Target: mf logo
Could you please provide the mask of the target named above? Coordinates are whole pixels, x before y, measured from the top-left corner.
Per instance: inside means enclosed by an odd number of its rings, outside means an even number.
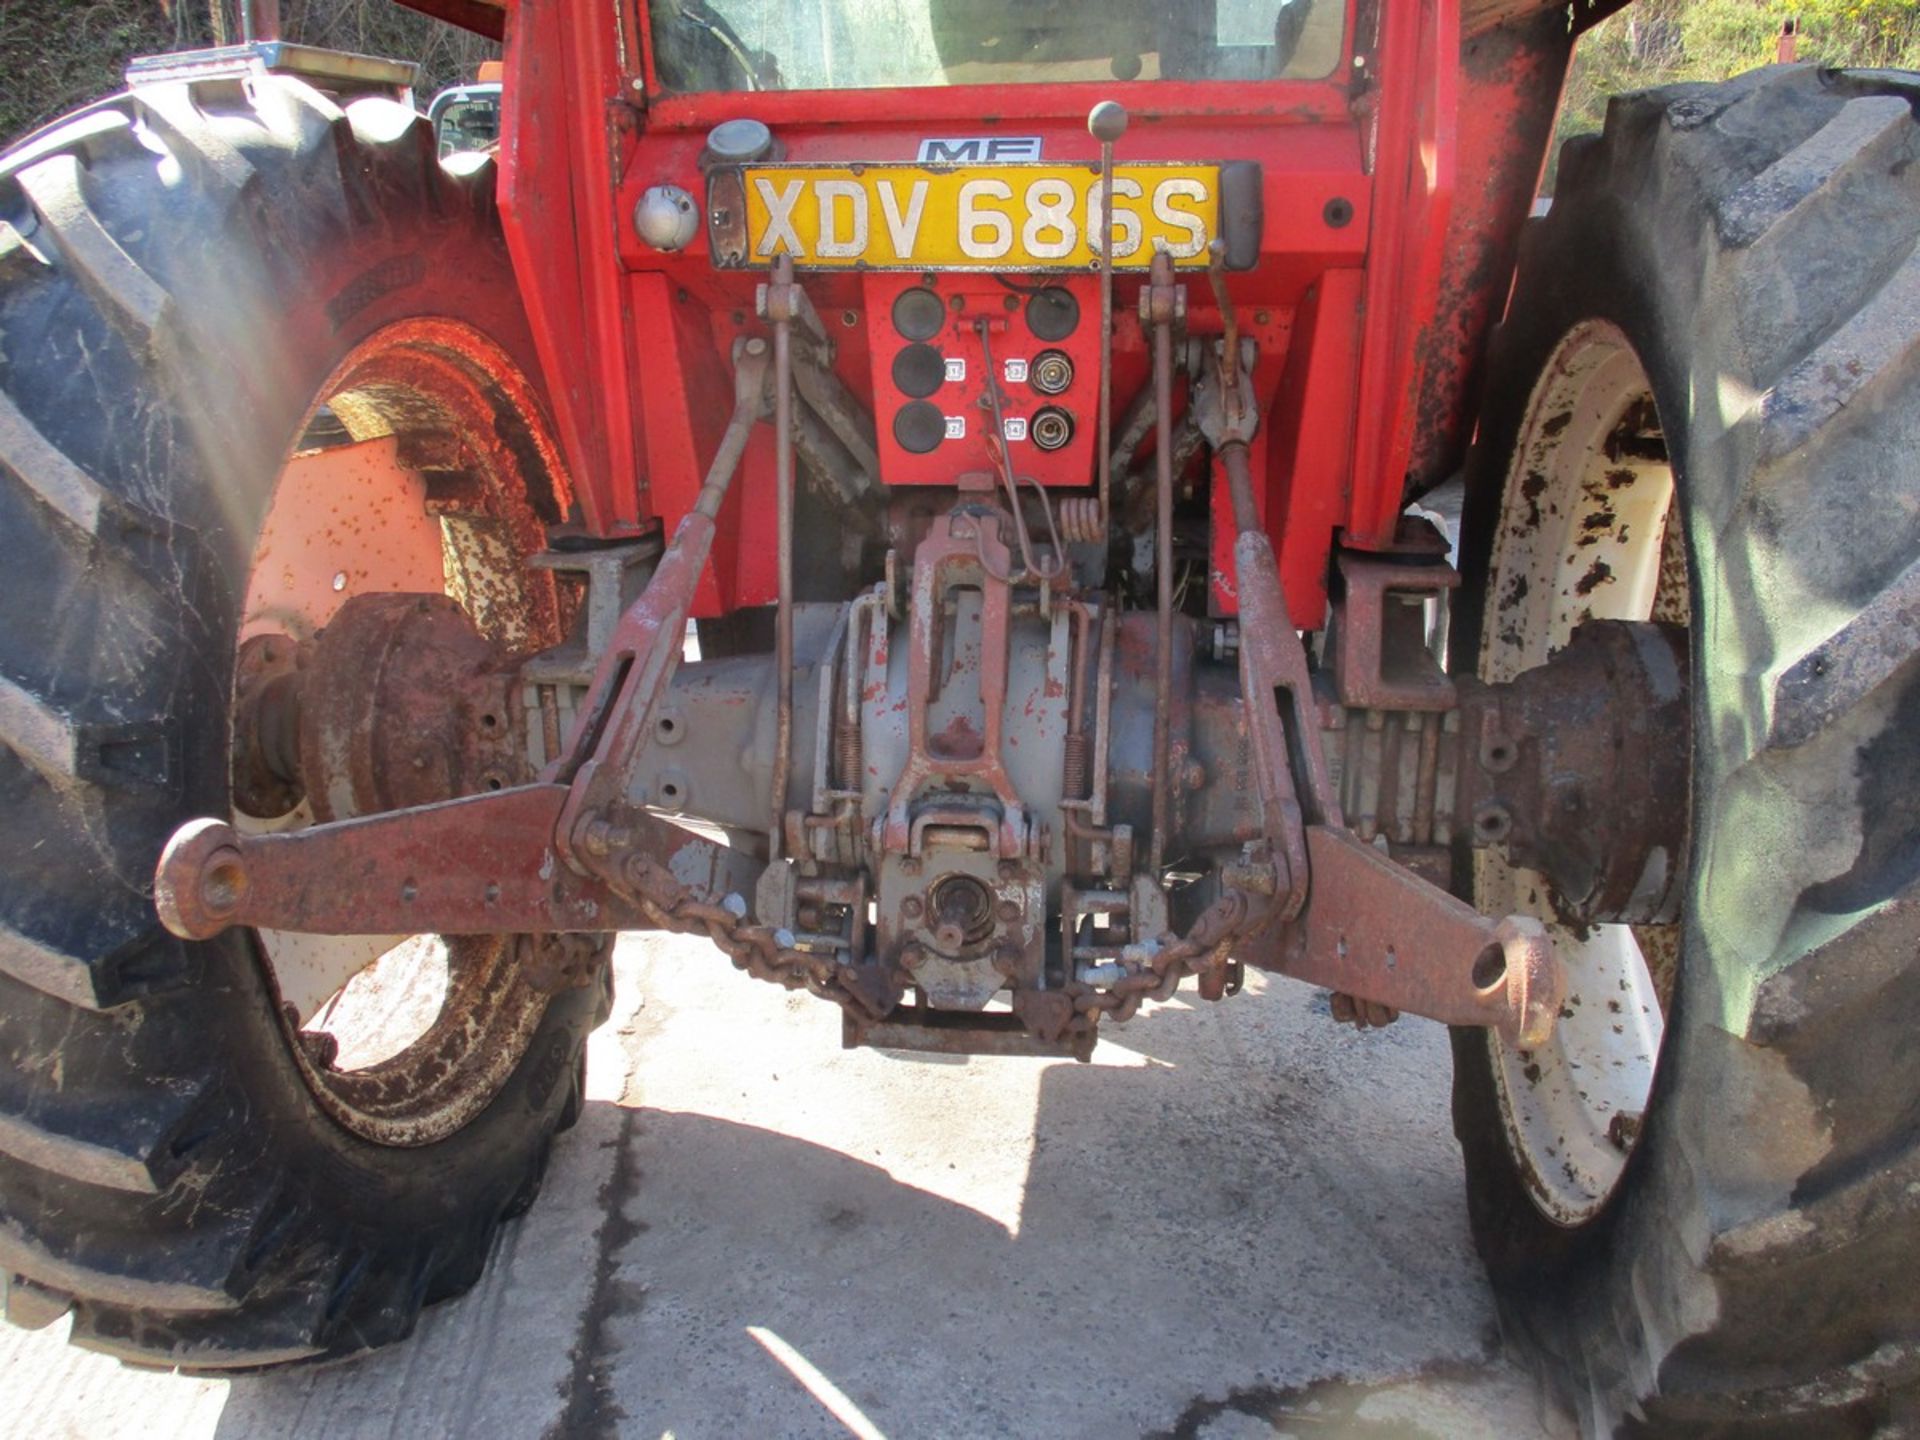
[[[1042,158],[1042,138],[1037,136],[1020,137],[993,136],[943,139],[922,139],[917,159],[923,163],[962,163],[1036,161]]]

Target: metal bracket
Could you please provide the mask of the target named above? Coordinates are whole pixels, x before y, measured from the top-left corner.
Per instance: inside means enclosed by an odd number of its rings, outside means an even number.
[[[1339,551],[1335,568],[1343,587],[1334,607],[1329,647],[1336,696],[1342,704],[1359,708],[1419,711],[1447,711],[1457,704],[1456,688],[1426,644],[1424,602],[1441,598],[1459,585],[1460,573],[1440,557],[1431,561]]]
[[[1241,608],[1241,674],[1256,775],[1277,870],[1274,903],[1281,926],[1253,927],[1238,953],[1252,962],[1395,1011],[1420,1014],[1452,1024],[1489,1026],[1518,1046],[1538,1046],[1552,1031],[1564,986],[1563,971],[1539,922],[1521,916],[1495,922],[1387,857],[1346,830],[1325,761],[1304,649],[1286,606],[1270,542],[1259,529],[1247,526],[1235,542],[1235,557]]]
[[[1293,977],[1381,1005],[1454,1025],[1490,1027],[1517,1048],[1533,1048],[1549,1038],[1562,1001],[1563,973],[1540,921],[1517,916],[1496,922],[1430,884],[1347,831],[1313,825],[1307,834],[1313,896],[1285,951],[1268,962]]]
[[[988,505],[967,506],[936,519],[917,550],[913,576],[908,694],[909,758],[893,789],[884,819],[882,850],[905,855],[913,851],[913,808],[924,791],[958,781],[980,785],[999,811],[992,852],[1000,859],[1019,860],[1028,848],[1027,822],[1022,799],[1005,770],[1002,741],[1008,665],[1010,586],[1005,579],[1013,554],[998,533],[1001,511]],[[978,667],[981,708],[979,735],[935,735],[930,732],[930,713],[940,685],[941,635],[950,590],[971,586],[980,596]]]

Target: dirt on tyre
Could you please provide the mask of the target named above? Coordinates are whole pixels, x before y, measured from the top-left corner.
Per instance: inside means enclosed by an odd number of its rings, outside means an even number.
[[[608,1008],[604,941],[577,942],[565,984],[521,953],[560,942],[523,937],[433,944],[446,995],[493,994],[482,1021],[429,1010],[408,1046],[352,1069],[284,984],[299,957],[248,931],[190,945],[161,930],[152,907],[152,867],[169,833],[186,817],[233,813],[233,709],[240,642],[265,627],[309,639],[343,598],[410,579],[459,601],[480,629],[521,650],[558,640],[564,605],[549,579],[519,564],[571,502],[533,379],[538,371],[494,207],[492,166],[441,167],[423,117],[384,97],[338,104],[296,80],[259,77],[143,87],[56,123],[0,158],[0,534],[7,536],[7,603],[0,611],[0,1170],[0,1260],[9,1317],[29,1324],[71,1313],[74,1341],[146,1363],[215,1370],[345,1354],[406,1336],[423,1305],[472,1285],[501,1222],[532,1202],[555,1132],[578,1114],[585,1037]],[[332,453],[392,477],[404,516],[327,506],[302,477]],[[373,558],[403,518],[432,572],[414,578]]]
[[[1562,931],[1571,990],[1552,1052],[1507,1054],[1483,1032],[1457,1032],[1454,1116],[1465,1154],[1471,1219],[1508,1335],[1592,1434],[1795,1435],[1910,1433],[1920,1420],[1920,1046],[1920,576],[1920,77],[1783,67],[1615,99],[1603,134],[1568,144],[1552,209],[1528,234],[1508,318],[1496,337],[1479,440],[1469,466],[1454,662],[1493,678],[1546,656],[1583,617],[1666,620],[1691,627],[1693,707],[1691,862],[1688,902],[1677,926]],[[1494,861],[1475,873],[1476,900],[1552,908],[1552,897]]]

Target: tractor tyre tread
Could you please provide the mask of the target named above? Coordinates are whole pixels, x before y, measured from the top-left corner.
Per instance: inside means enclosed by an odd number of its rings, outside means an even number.
[[[1574,322],[1597,316],[1626,332],[1652,380],[1676,474],[1691,561],[1695,708],[1692,890],[1680,981],[1645,1129],[1609,1208],[1579,1230],[1554,1227],[1535,1210],[1503,1132],[1484,1038],[1456,1032],[1455,1128],[1465,1148],[1470,1214],[1509,1338],[1591,1433],[1782,1436],[1879,1434],[1913,1423],[1920,1398],[1920,1290],[1911,1284],[1911,1257],[1920,1247],[1920,1064],[1910,1040],[1920,1021],[1920,661],[1920,122],[1920,77],[1768,67],[1723,84],[1677,85],[1614,100],[1602,135],[1569,143],[1552,209],[1528,228],[1512,304],[1493,342],[1481,439],[1469,464],[1463,570],[1484,574],[1513,440],[1541,362]]]
[[[477,293],[521,357],[532,353],[495,213],[493,168],[442,169],[425,118],[391,99],[337,103],[290,77],[256,76],[243,87],[182,81],[140,87],[55,122],[0,156],[0,532],[8,536],[9,602],[0,615],[0,1037],[0,1289],[8,1318],[33,1326],[71,1314],[71,1340],[144,1366],[227,1372],[350,1354],[405,1337],[425,1304],[466,1290],[481,1273],[500,1224],[532,1203],[556,1130],[579,1112],[585,1038],[610,1010],[610,972],[553,998],[520,1066],[464,1130],[411,1150],[375,1145],[349,1133],[321,1109],[292,1061],[275,993],[244,933],[190,945],[162,931],[152,911],[151,869],[173,825],[226,804],[226,670],[261,497],[235,476],[275,474],[314,392],[346,347],[383,324]]]

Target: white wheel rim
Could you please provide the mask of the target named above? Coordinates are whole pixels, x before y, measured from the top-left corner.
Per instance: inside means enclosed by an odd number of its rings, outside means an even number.
[[[1647,446],[1621,443],[1652,420],[1652,388],[1628,340],[1611,324],[1588,320],[1566,334],[1536,383],[1514,453],[1492,550],[1478,672],[1487,681],[1505,681],[1547,660],[1585,619],[1686,621],[1685,568],[1670,466]],[[1481,850],[1475,855],[1475,900],[1489,913],[1526,913],[1546,921],[1568,973],[1567,999],[1552,1041],[1537,1051],[1516,1051],[1488,1032],[1505,1132],[1540,1211],[1560,1225],[1579,1226],[1602,1210],[1620,1182],[1646,1110],[1664,1033],[1662,987],[1672,972],[1672,927],[1598,926],[1583,934],[1556,923],[1545,877],[1509,864],[1498,850]]]

